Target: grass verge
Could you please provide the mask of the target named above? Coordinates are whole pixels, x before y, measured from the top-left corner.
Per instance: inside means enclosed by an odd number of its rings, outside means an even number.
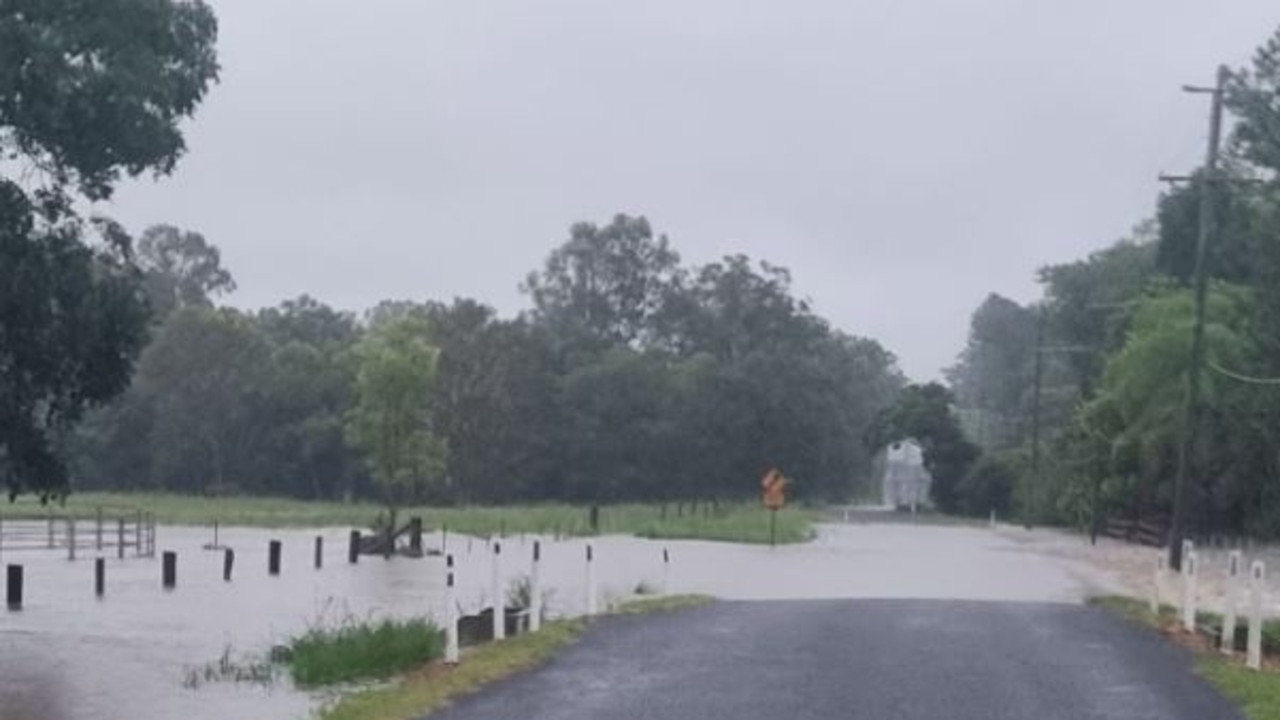
[[[458,665],[453,667],[434,662],[407,675],[400,682],[390,686],[363,690],[344,697],[321,714],[322,720],[405,720],[422,717],[443,708],[456,699],[471,694],[486,685],[543,664],[559,651],[577,641],[588,626],[588,622],[581,618],[555,621],[545,624],[539,633],[522,635],[499,642],[486,644],[469,650]],[[620,614],[635,614],[687,608],[712,602],[711,598],[703,596],[673,596],[662,598],[648,598],[620,605],[614,612]]]
[[[1179,639],[1179,644],[1189,647],[1195,652],[1197,671],[1228,698],[1234,701],[1249,720],[1280,720],[1280,674],[1275,665],[1265,660],[1263,670],[1255,671],[1247,668],[1238,657],[1229,658],[1219,654],[1212,636],[1193,636],[1182,632],[1176,608],[1164,604],[1154,615],[1146,602],[1122,596],[1105,596],[1090,599],[1090,604],[1108,609],[1132,621],[1155,629],[1168,636]],[[1197,614],[1197,625],[1206,628],[1220,627],[1221,619],[1210,613]]]
[[[13,503],[0,503],[0,517],[41,515],[50,511],[93,519],[101,506],[109,518],[114,510],[140,510],[153,513],[161,524],[201,526],[218,522],[226,526],[283,527],[369,526],[384,510],[376,504],[327,502],[261,497],[198,497],[161,493],[74,493],[63,507],[49,508],[26,496]],[[690,505],[628,504],[600,506],[599,529],[600,534],[628,534],[651,538],[696,539],[767,544],[770,538],[769,513],[755,503],[722,503],[713,509],[702,504],[695,513]],[[591,535],[587,507],[564,504],[532,504],[515,506],[436,508],[422,506],[403,508],[400,517],[422,516],[428,529],[447,527],[449,531],[480,536],[528,533],[571,535]],[[813,538],[816,512],[791,507],[777,513],[777,541],[781,543],[803,543]]]
[[[443,656],[444,645],[441,629],[426,620],[416,619],[407,621],[387,620],[376,623],[349,623],[336,628],[314,628],[291,642],[285,654],[285,661],[296,684],[306,688],[360,680],[386,678]]]

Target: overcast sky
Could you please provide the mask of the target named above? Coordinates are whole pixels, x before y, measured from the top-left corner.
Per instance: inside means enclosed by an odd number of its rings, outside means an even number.
[[[385,298],[478,297],[510,315],[528,304],[516,286],[580,220],[606,221],[617,211],[646,215],[692,263],[740,251],[791,268],[798,291],[839,328],[881,340],[914,379],[931,379],[961,351],[972,309],[992,290],[1025,301],[1039,296],[1034,269],[1047,262],[1075,259],[1118,238],[1151,212],[1159,171],[1185,171],[1201,160],[1207,100],[1178,91],[1183,82],[1210,83],[1217,62],[1241,65],[1280,22],[1276,0],[820,0],[361,0],[211,0],[220,20],[221,79],[188,129],[189,153],[171,178],[127,185],[111,210],[136,231],[160,221],[199,231],[220,247],[241,288],[229,301],[251,309],[307,293],[342,308],[361,310]]]

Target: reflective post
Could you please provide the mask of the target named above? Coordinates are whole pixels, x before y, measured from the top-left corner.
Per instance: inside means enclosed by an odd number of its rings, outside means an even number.
[[[593,548],[591,544],[587,544],[586,549],[586,616],[594,616],[597,612],[597,598]]]
[[[1166,563],[1166,556],[1163,550],[1158,550],[1156,554],[1156,563],[1153,577],[1152,590],[1149,607],[1151,613],[1158,616],[1162,598],[1162,589],[1164,582]]]
[[[1183,625],[1186,632],[1194,633],[1196,629],[1197,601],[1198,597],[1197,586],[1198,562],[1197,554],[1194,550],[1186,556],[1183,564],[1184,588],[1183,611]]]
[[[1252,669],[1261,670],[1262,650],[1263,601],[1265,579],[1265,566],[1263,562],[1255,560],[1252,565],[1251,572],[1250,614],[1247,647],[1247,665]]]
[[[1234,650],[1239,598],[1240,573],[1242,562],[1242,553],[1238,549],[1229,553],[1225,582],[1224,615],[1221,638],[1221,651],[1227,655],[1231,655]]]
[[[455,584],[454,559],[452,555],[447,555],[446,560],[447,571],[445,595],[444,597],[445,609],[444,615],[446,642],[444,661],[449,664],[457,664],[459,660],[459,645],[457,609],[454,590]]]
[[[542,604],[540,574],[540,554],[541,547],[540,540],[535,539],[533,545],[530,579],[529,626],[530,632],[540,632],[542,609]]]
[[[502,595],[501,578],[501,545],[499,541],[493,541],[493,547],[491,589],[493,600],[493,640],[500,640],[505,639],[505,603]]]

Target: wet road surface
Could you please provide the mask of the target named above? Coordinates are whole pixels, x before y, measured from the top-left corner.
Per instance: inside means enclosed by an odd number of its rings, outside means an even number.
[[[268,687],[245,683],[207,683],[194,690],[184,687],[184,678],[230,650],[237,661],[259,660],[271,647],[316,624],[337,624],[348,618],[440,616],[443,607],[444,559],[365,558],[355,566],[345,562],[347,529],[267,530],[222,527],[220,542],[236,549],[234,581],[222,580],[222,553],[202,549],[212,538],[211,528],[161,527],[156,550],[178,552],[178,588],[163,592],[157,558],[107,558],[106,596],[99,600],[92,593],[93,549],[70,561],[64,552],[0,550],[0,563],[26,564],[26,606],[21,612],[0,612],[0,720],[145,720],[251,718],[307,720],[325,697],[297,690],[285,677]],[[655,541],[624,537],[592,538],[601,605],[629,595],[638,585],[714,595],[727,600],[890,599],[898,598],[1076,603],[1088,595],[1114,591],[1112,581],[1081,564],[1026,551],[1019,542],[984,528],[915,526],[910,524],[824,525],[815,542],[774,548],[693,541]],[[553,615],[580,615],[585,604],[584,539],[544,540],[541,571]],[[458,595],[465,612],[475,612],[490,599],[491,556],[483,541],[450,535],[448,551],[457,554]],[[509,537],[502,554],[504,586],[529,571],[533,538]],[[279,578],[267,575],[266,548],[272,538],[284,542],[284,568]],[[314,535],[324,535],[326,559],[322,570],[311,567]],[[434,548],[444,539],[434,534],[426,543]],[[664,569],[663,550],[670,550],[671,565]]]
[[[1238,720],[1243,716],[1193,673],[1189,654],[1158,636],[1098,609],[1068,604],[871,599],[849,600],[729,602],[664,615],[605,619],[580,643],[542,669],[502,683],[432,718],[439,720],[829,720],[851,718],[883,720]]]

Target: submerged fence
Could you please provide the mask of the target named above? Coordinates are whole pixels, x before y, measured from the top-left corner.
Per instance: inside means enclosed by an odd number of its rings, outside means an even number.
[[[153,514],[135,510],[98,508],[95,514],[88,516],[78,516],[59,514],[0,516],[0,555],[17,551],[63,551],[69,559],[74,559],[80,551],[112,552],[121,559],[129,555],[137,557],[153,557],[155,553],[156,526]]]

